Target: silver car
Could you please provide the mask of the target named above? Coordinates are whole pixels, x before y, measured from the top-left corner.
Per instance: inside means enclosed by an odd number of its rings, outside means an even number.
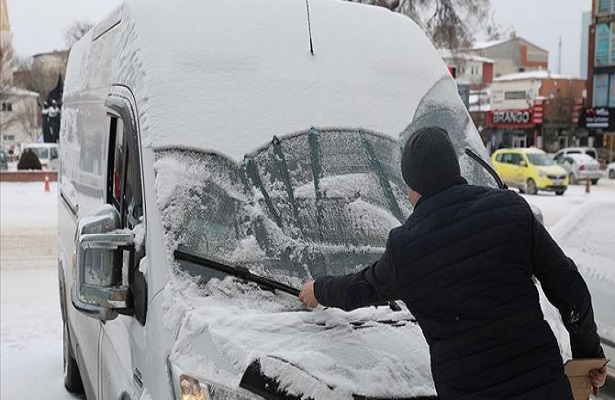
[[[569,178],[569,183],[572,184],[578,183],[581,181],[591,180],[591,183],[595,185],[603,175],[598,161],[592,157],[586,154],[567,154],[556,159],[557,164],[561,165],[568,172]]]
[[[0,148],[0,170],[4,170],[4,171],[8,169],[8,160],[7,153],[4,148]]]
[[[607,165],[606,171],[606,175],[607,175],[609,179],[615,179],[615,162],[611,162],[611,163]]]

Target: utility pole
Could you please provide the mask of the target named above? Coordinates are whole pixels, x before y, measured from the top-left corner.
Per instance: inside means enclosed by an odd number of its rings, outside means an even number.
[[[561,34],[559,38],[558,49],[558,74],[561,74],[561,53],[562,43],[562,39]]]

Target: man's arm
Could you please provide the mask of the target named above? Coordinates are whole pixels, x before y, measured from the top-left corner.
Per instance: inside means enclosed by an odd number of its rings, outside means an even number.
[[[594,318],[590,294],[586,284],[573,261],[568,258],[546,230],[544,226],[533,217],[533,233],[534,273],[540,282],[548,299],[559,311],[565,326],[569,333],[573,358],[589,358],[594,357],[599,358],[604,357]]]
[[[314,307],[319,303],[325,306],[341,308],[346,311],[398,298],[395,271],[389,256],[388,246],[382,257],[372,265],[356,273],[340,276],[327,276],[318,278],[314,281],[307,282],[303,287],[299,297],[302,302],[310,307]]]

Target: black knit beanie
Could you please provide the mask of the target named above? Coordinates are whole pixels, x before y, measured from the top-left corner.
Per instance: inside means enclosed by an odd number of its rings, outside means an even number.
[[[453,185],[461,175],[459,163],[455,150],[447,132],[442,128],[430,126],[418,129],[410,135],[403,151],[401,165],[403,179],[410,188],[419,193],[424,197],[431,195]]]

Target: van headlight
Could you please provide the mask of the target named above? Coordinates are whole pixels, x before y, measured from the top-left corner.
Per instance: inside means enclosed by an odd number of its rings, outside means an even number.
[[[180,400],[250,400],[261,399],[261,397],[253,395],[245,395],[234,390],[226,387],[220,384],[210,382],[204,379],[199,379],[189,374],[183,372],[181,368],[173,364],[170,364],[171,373],[173,385],[173,390],[175,394],[175,399]]]

